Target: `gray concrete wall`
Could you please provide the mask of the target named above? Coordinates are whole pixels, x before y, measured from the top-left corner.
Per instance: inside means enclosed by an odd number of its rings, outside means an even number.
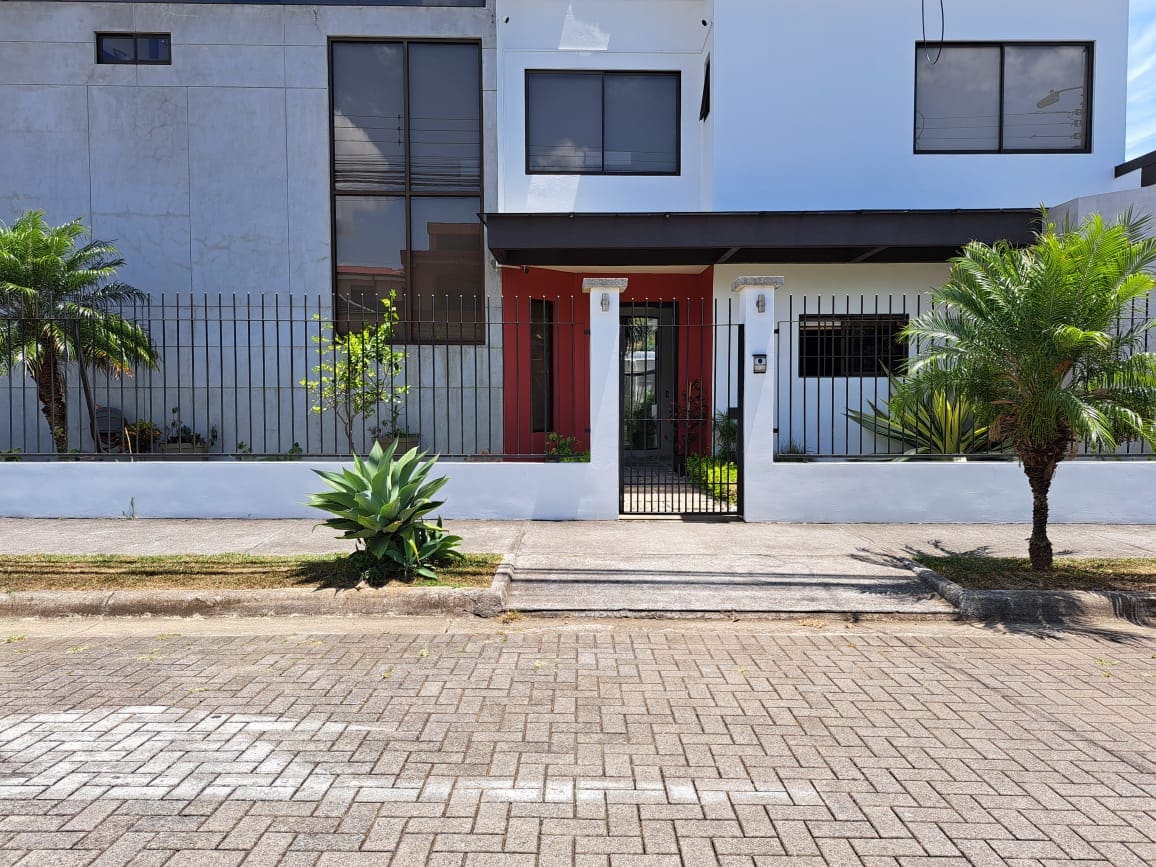
[[[122,278],[152,293],[239,291],[268,291],[329,294],[330,288],[330,197],[327,38],[343,36],[482,39],[486,207],[493,208],[497,174],[495,141],[494,28],[492,12],[484,8],[0,2],[0,219],[9,222],[28,208],[42,208],[54,224],[80,216],[99,238],[116,241],[127,261]],[[95,64],[95,31],[171,32],[173,65],[145,66]]]

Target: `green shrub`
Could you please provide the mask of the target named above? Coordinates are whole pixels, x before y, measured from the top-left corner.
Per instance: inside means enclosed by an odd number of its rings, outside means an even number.
[[[706,493],[718,500],[734,503],[738,498],[738,471],[735,463],[715,457],[691,455],[686,458],[687,475]]]
[[[445,502],[432,499],[448,480],[444,477],[426,481],[437,461],[414,449],[395,457],[396,441],[384,449],[376,443],[367,457],[353,456],[354,467],[337,472],[316,471],[332,489],[311,496],[309,505],[334,515],[322,523],[343,533],[343,538],[357,540],[378,565],[398,569],[406,581],[415,577],[436,578],[434,567],[461,556],[457,550],[462,538],[444,531],[440,519],[435,525],[425,518]]]

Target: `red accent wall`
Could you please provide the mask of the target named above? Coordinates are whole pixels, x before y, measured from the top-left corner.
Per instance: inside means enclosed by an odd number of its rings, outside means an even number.
[[[503,360],[505,374],[504,430],[506,455],[542,454],[545,450],[545,432],[532,432],[530,376],[530,301],[537,298],[554,302],[554,388],[553,403],[554,429],[560,435],[577,437],[583,449],[589,448],[589,300],[582,287],[583,274],[532,268],[525,272],[517,268],[502,271],[503,300]],[[711,408],[711,378],[713,362],[713,329],[708,326],[713,322],[712,268],[700,274],[597,274],[598,277],[629,277],[628,289],[620,296],[623,305],[635,302],[676,302],[679,329],[677,379],[680,394],[692,380],[701,382],[704,405]]]

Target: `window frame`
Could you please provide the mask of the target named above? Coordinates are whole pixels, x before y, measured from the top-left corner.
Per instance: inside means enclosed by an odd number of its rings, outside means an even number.
[[[804,334],[810,332],[820,336],[826,331],[832,335],[831,339],[841,341],[841,348],[845,348],[846,341],[854,335],[848,323],[862,326],[874,323],[878,329],[889,325],[892,330],[890,341],[896,347],[891,359],[901,361],[910,356],[910,347],[899,340],[899,332],[911,321],[908,313],[830,313],[826,314],[802,314],[796,323],[798,331],[795,358],[797,379],[885,379],[889,375],[885,360],[878,356],[874,357],[877,367],[875,372],[864,372],[862,361],[868,357],[861,355],[853,357],[845,352],[828,356],[821,354],[805,354]],[[822,362],[830,358],[831,372],[814,372],[803,362],[808,361]],[[859,362],[859,369],[853,373],[848,362],[853,359]],[[890,373],[894,376],[899,371],[892,369]]]
[[[622,177],[635,176],[668,177],[681,176],[682,152],[682,70],[621,69],[526,68],[524,72],[523,83],[524,109],[524,169],[526,175],[583,176],[611,176]],[[575,75],[598,76],[602,81],[601,98],[601,150],[603,157],[602,168],[597,170],[532,169],[530,157],[530,78],[537,74],[554,75]],[[605,167],[606,114],[605,109],[605,78],[609,75],[663,77],[673,77],[675,81],[675,168],[671,171],[607,171]]]
[[[963,41],[929,42],[919,41],[915,42],[912,117],[912,133],[913,153],[917,155],[1004,154],[1039,154],[1056,155],[1089,154],[1093,152],[1093,129],[1095,41],[1011,40],[1007,41]],[[941,44],[943,48],[998,48],[1000,52],[999,75],[999,121],[998,136],[999,146],[995,149],[920,149],[918,141],[918,94],[921,51],[935,52]],[[1080,148],[1007,148],[1003,147],[1005,122],[1006,48],[1081,48],[1087,51],[1083,83],[1086,109],[1083,141]]]
[[[331,289],[335,314],[340,269],[337,252],[337,198],[347,196],[366,196],[403,199],[405,215],[405,239],[404,262],[406,288],[394,342],[399,345],[422,346],[483,346],[487,344],[486,254],[484,225],[480,234],[478,318],[475,322],[441,323],[458,326],[459,339],[428,339],[410,332],[420,331],[422,320],[413,316],[416,303],[413,289],[414,267],[412,199],[425,198],[477,199],[480,213],[484,210],[486,173],[484,94],[484,48],[481,38],[425,38],[419,37],[329,36],[326,43],[327,59]],[[404,184],[402,190],[374,191],[339,191],[337,187],[334,118],[335,102],[333,50],[339,44],[401,45],[403,52],[402,72],[404,164]],[[415,191],[411,179],[410,128],[410,91],[409,46],[414,44],[467,45],[476,47],[478,60],[478,129],[479,165],[477,190],[432,191],[428,190]],[[475,330],[475,339],[463,339],[467,328]]]
[[[155,66],[172,65],[172,34],[163,32],[109,31],[94,31],[94,42],[95,64],[100,65],[138,65]],[[133,42],[133,60],[111,60],[103,59],[101,47],[102,40],[106,38],[131,38]],[[169,52],[167,60],[141,60],[138,55],[137,48],[137,40],[142,38],[163,39],[168,39]]]

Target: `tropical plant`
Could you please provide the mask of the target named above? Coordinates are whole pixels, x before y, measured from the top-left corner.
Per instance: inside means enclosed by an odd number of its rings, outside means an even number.
[[[923,392],[909,407],[880,407],[869,401],[870,412],[849,409],[845,414],[869,432],[900,444],[906,455],[922,454],[944,456],[988,453],[1002,450],[1002,444],[990,441],[988,427],[977,424],[970,404],[950,391]],[[900,380],[889,376],[889,393],[895,393],[901,386]]]
[[[79,219],[56,227],[47,225],[42,211],[34,210],[21,215],[11,226],[0,223],[0,376],[22,366],[36,386],[39,403],[58,454],[69,453],[67,371],[70,364],[85,364],[117,377],[131,374],[137,365],[157,367],[157,355],[146,329],[109,308],[144,299],[142,292],[112,278],[123,263],[114,246],[100,240],[78,245],[88,231]]]
[[[1121,443],[1138,439],[1156,444],[1156,354],[1142,351],[1146,333],[1156,322],[1140,314],[1140,305],[1156,284],[1150,272],[1156,263],[1156,239],[1144,238],[1146,222],[1127,215],[1111,226],[1095,214],[1073,229],[1068,223],[1058,230],[1044,212],[1042,227],[1031,245],[1017,250],[1005,242],[992,246],[972,241],[952,263],[949,281],[933,293],[934,308],[910,322],[903,336],[917,342],[918,352],[908,363],[906,376],[890,400],[891,414],[916,412],[927,394],[951,393],[969,404],[977,425],[988,428],[993,438],[1007,441],[1021,460],[1034,499],[1029,553],[1034,570],[1050,570],[1054,555],[1047,531],[1049,489],[1059,462],[1073,455],[1081,443],[1094,450],[1113,450]]]
[[[210,448],[217,443],[218,431],[215,426],[211,427],[208,439],[202,434],[195,431],[188,425],[181,420],[179,407],[171,407],[170,412],[172,417],[168,427],[168,433],[165,440],[166,444],[175,445],[190,445]]]
[[[376,442],[367,457],[353,456],[354,467],[336,472],[316,471],[332,489],[310,496],[309,505],[334,515],[323,524],[343,533],[342,538],[357,540],[379,565],[397,569],[407,581],[417,576],[433,578],[435,566],[461,556],[457,550],[462,538],[444,531],[440,519],[435,525],[425,517],[445,503],[432,498],[449,480],[445,477],[426,480],[436,463],[436,458],[426,459],[426,453],[413,449],[401,455],[395,455],[396,441],[384,449]]]
[[[331,322],[321,325],[320,333],[311,338],[317,347],[318,363],[311,369],[316,377],[301,380],[301,384],[314,393],[311,411],[318,414],[333,410],[340,422],[351,454],[355,451],[354,432],[357,421],[375,415],[382,404],[388,404],[393,428],[396,432],[400,404],[410,387],[395,383],[404,366],[406,352],[392,347],[393,335],[398,316],[392,295],[381,300],[385,309],[381,323],[365,325],[361,330],[342,334],[337,332]],[[315,321],[321,321],[319,316],[314,316]]]
[[[580,441],[574,436],[561,435],[555,432],[551,432],[546,434],[545,452],[549,458],[558,462],[589,462],[590,454],[588,450],[582,450]]]
[[[733,462],[737,460],[739,436],[739,426],[738,419],[731,416],[728,412],[720,410],[715,413],[713,422],[714,436],[714,451],[716,456],[724,462]]]

